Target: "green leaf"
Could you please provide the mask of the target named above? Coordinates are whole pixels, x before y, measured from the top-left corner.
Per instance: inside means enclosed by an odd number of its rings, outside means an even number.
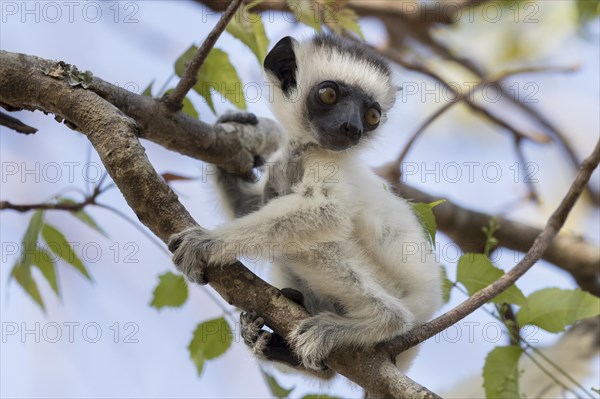
[[[69,213],[102,235],[108,238],[107,233],[95,222],[91,216],[82,209],[78,211],[72,211]],[[58,199],[58,203],[63,204],[76,204],[77,202],[69,198],[62,197]]]
[[[91,280],[91,277],[88,272],[83,263],[76,254],[62,233],[54,227],[48,224],[44,224],[42,231],[42,235],[50,250],[65,261],[70,264],[83,274],[87,279]]]
[[[23,238],[21,249],[21,264],[24,268],[28,269],[33,263],[35,256],[39,234],[44,222],[43,215],[43,211],[37,210],[32,216]]]
[[[424,203],[416,203],[412,204],[413,211],[417,216],[424,228],[427,236],[433,246],[435,243],[435,238],[437,225],[436,224],[435,216],[432,211],[434,207],[446,201],[447,200],[441,200],[428,204]]]
[[[466,253],[459,260],[457,270],[457,281],[464,285],[471,296],[480,290],[497,280],[504,275],[503,271],[492,264],[488,257],[483,254]],[[514,285],[490,301],[498,304],[507,303],[521,305],[526,304],[526,299],[522,292]]]
[[[519,391],[519,370],[518,365],[522,350],[519,346],[507,346],[505,347],[496,347],[487,355],[483,371],[483,384],[486,394],[486,399],[511,399],[520,398]]]
[[[313,0],[287,0],[287,4],[290,9],[294,14],[297,20],[302,23],[320,32],[322,23],[320,14],[319,10],[320,5]]]
[[[71,214],[84,223],[105,237],[108,238],[108,236],[106,232],[99,226],[91,216],[82,209],[82,210],[71,212]]]
[[[255,55],[260,65],[262,65],[267,54],[267,50],[269,45],[269,41],[266,35],[261,15],[247,11],[253,4],[246,7],[246,11],[241,18],[233,18],[227,26],[227,32],[245,44]]]
[[[58,295],[58,284],[57,279],[56,268],[52,258],[50,254],[46,250],[42,249],[38,249],[34,256],[33,263],[41,272],[55,293]]]
[[[262,370],[260,370],[273,396],[278,399],[283,399],[288,397],[290,393],[294,390],[295,387],[288,389],[281,387],[274,377]]]
[[[152,91],[153,85],[155,82],[154,78],[150,83],[143,91],[141,95],[143,96],[152,97]]]
[[[160,309],[164,307],[179,307],[184,304],[188,297],[188,289],[187,284],[183,276],[168,272],[159,276],[159,283],[153,293],[153,299],[150,306]]]
[[[198,74],[198,81],[193,89],[206,100],[208,105],[216,115],[216,112],[211,93],[211,89],[216,91],[221,94],[233,104],[242,109],[246,110],[246,103],[243,94],[241,82],[237,73],[230,61],[228,54],[217,48],[213,48],[206,59]],[[176,61],[175,68],[176,73],[180,78],[185,71],[188,64],[198,50],[197,46],[192,46]]]
[[[579,25],[582,26],[586,24],[595,18],[600,14],[600,3],[596,0],[577,0],[576,3],[578,13],[579,21]]]
[[[339,399],[339,398],[326,395],[318,394],[309,394],[304,396],[303,395],[302,399]]]
[[[30,269],[22,264],[18,263],[12,268],[11,275],[17,282],[25,291],[41,308],[45,313],[45,307],[43,301],[36,283],[33,279],[31,275]]]
[[[600,389],[592,387],[591,386],[591,390],[596,393],[599,394],[600,394]]]
[[[442,276],[442,295],[443,303],[445,304],[449,302],[450,298],[451,290],[453,286],[452,282],[448,279],[447,274],[446,268],[444,266],[440,266],[440,268]]]
[[[218,357],[225,353],[230,346],[233,338],[233,335],[229,326],[224,318],[213,319],[199,324],[193,334],[193,338],[188,347],[189,352],[192,360],[195,364],[199,375],[201,374],[205,361],[213,359]]]
[[[547,288],[535,292],[528,296],[526,305],[520,309],[517,315],[517,320],[520,326],[528,324],[534,324],[550,332],[556,333],[564,330],[565,327],[580,320],[596,316],[600,314],[600,298],[594,296],[579,289],[570,290],[555,288]]]
[[[486,241],[483,253],[489,257],[491,250],[495,248],[498,244],[498,242],[494,235],[500,229],[500,225],[498,223],[497,218],[493,217],[489,220],[488,226],[483,226],[482,231],[486,237]]]
[[[39,210],[34,212],[30,220],[22,240],[21,253],[21,258],[13,267],[10,274],[9,281],[14,278],[17,282],[32,299],[45,311],[45,307],[43,301],[36,283],[33,279],[31,273],[31,267],[39,256],[39,251],[37,247],[38,238],[43,225],[44,225],[43,211]]]
[[[346,32],[355,32],[364,42],[365,38],[358,21],[358,14],[353,10],[346,7],[340,8],[340,4],[335,1],[330,1],[325,4],[325,15],[330,17],[325,19],[326,25],[332,29],[337,34],[342,35]]]

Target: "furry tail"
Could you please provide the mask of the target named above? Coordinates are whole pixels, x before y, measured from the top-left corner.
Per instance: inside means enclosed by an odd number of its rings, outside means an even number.
[[[595,370],[592,366],[592,361],[600,351],[600,318],[596,317],[579,322],[567,332],[553,345],[540,349],[542,356],[531,351],[532,357],[546,369],[551,376],[547,374],[527,356],[522,356],[519,367],[524,372],[520,377],[520,389],[522,397],[529,398],[551,398],[574,397],[573,391],[577,392],[578,397],[582,395],[581,390],[572,380],[580,384],[590,377]],[[474,376],[460,383],[442,396],[446,398],[475,398],[480,399],[485,397],[480,376]],[[573,379],[567,377],[544,359],[544,356],[556,365]],[[585,386],[588,393],[589,387]]]

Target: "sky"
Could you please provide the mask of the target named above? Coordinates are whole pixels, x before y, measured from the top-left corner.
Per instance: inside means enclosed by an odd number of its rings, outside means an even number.
[[[187,397],[266,397],[270,396],[253,358],[238,337],[225,355],[207,364],[199,377],[186,349],[197,323],[224,315],[215,302],[216,294],[208,288],[190,287],[190,298],[183,308],[157,310],[149,306],[159,274],[175,270],[164,247],[140,233],[139,227],[104,209],[94,208],[88,212],[108,234],[107,239],[63,212],[48,212],[45,219],[62,230],[88,267],[93,278],[91,283],[65,264],[59,266],[61,298],[57,298],[45,282],[39,285],[48,310],[44,314],[7,275],[18,256],[9,245],[20,242],[32,213],[1,212],[2,266],[0,270],[0,318],[2,325],[0,365],[0,397],[112,398]],[[0,1],[0,49],[73,63],[114,84],[139,93],[155,79],[155,89],[170,80],[175,60],[193,43],[200,43],[218,19],[211,11],[188,1],[84,2],[24,2]],[[434,123],[409,154],[404,165],[407,183],[474,209],[508,216],[540,227],[557,204],[574,174],[556,146],[525,144],[525,151],[543,201],[539,207],[521,203],[527,189],[517,171],[511,137],[458,107]],[[568,133],[580,157],[584,157],[598,138],[599,80],[598,27],[593,29],[586,40],[567,24],[555,22],[556,14],[565,11],[545,5],[540,12],[538,25],[509,27],[531,46],[531,62],[547,65],[581,65],[577,74],[524,75],[511,81],[514,88],[532,96],[537,107]],[[40,131],[27,137],[0,127],[2,178],[0,199],[18,203],[38,202],[66,190],[75,199],[81,198],[76,191],[97,182],[102,166],[84,137],[41,113],[19,112],[16,116]],[[435,391],[443,392],[460,379],[480,372],[487,351],[505,342],[492,318],[480,310],[459,323],[457,327],[425,343],[408,376]],[[373,167],[395,158],[412,132],[442,104],[443,98],[427,92],[436,87],[418,75],[395,68],[395,80],[405,88],[380,137],[365,153],[362,160]],[[455,49],[463,47],[500,70],[511,65],[502,61],[500,45],[508,40],[501,25],[488,24],[483,31],[473,24],[444,37]],[[173,184],[184,205],[205,227],[212,228],[225,220],[212,185],[203,179]],[[157,171],[199,176],[203,170],[200,162],[163,149],[153,143],[142,142]],[[249,49],[225,33],[216,46],[228,52],[243,82],[262,82],[261,68]],[[544,287],[574,288],[571,277],[542,261],[518,283],[526,295]],[[341,380],[328,387],[276,372],[282,385],[297,388],[293,396],[326,391],[341,397],[362,397],[360,392]],[[600,237],[598,212],[580,203],[565,229],[598,244]],[[308,37],[310,28],[290,24],[279,13],[265,15],[267,35],[273,44],[283,36]],[[437,250],[451,277],[455,276],[456,247],[440,233]],[[360,20],[367,40],[375,45],[384,43],[384,30],[376,20]],[[116,189],[102,195],[102,201],[136,221]],[[203,120],[210,123],[217,119],[199,97],[191,96]],[[498,265],[507,270],[521,257],[505,249],[499,256]],[[249,110],[261,116],[271,116],[266,100],[249,101]],[[555,336],[535,330],[530,336],[542,345],[553,343]],[[501,102],[496,107],[515,123],[527,123]],[[215,98],[217,113],[235,108],[229,102]],[[466,298],[454,291],[443,312]],[[449,64],[443,70],[461,80]],[[266,277],[265,267],[255,271]],[[598,187],[598,171],[593,178]]]

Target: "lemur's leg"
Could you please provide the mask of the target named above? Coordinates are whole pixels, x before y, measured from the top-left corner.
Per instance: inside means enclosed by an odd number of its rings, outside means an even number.
[[[227,204],[231,215],[235,218],[241,217],[260,209],[263,205],[263,189],[261,185],[250,181],[244,178],[227,172],[221,168],[217,168],[217,172],[215,176],[217,184],[223,198],[223,202]]]
[[[387,293],[378,285],[361,274],[361,267],[370,271],[370,265],[345,259],[338,265],[327,265],[327,272],[319,278],[333,283],[329,288],[332,299],[340,298],[344,306],[331,311],[321,311],[302,321],[286,338],[306,368],[319,369],[335,348],[366,348],[409,331],[417,325],[417,319],[401,298],[397,298]],[[312,280],[309,284],[314,286],[320,282]]]
[[[263,360],[280,362],[288,365],[292,367],[296,367],[300,366],[302,362],[293,352],[291,348],[284,338],[274,332],[270,332],[263,330],[265,323],[262,317],[257,316],[256,312],[252,311],[250,312],[242,312],[240,316],[241,330],[241,334],[246,344],[253,352],[258,357]],[[280,290],[283,295],[300,305],[303,306],[303,296],[300,291],[290,288],[284,288]]]
[[[264,325],[264,319],[258,316],[253,312],[242,312],[240,316],[241,331],[241,335],[245,343],[259,359],[266,361],[277,362],[301,371],[308,372],[320,378],[327,379],[332,377],[334,373],[325,367],[321,370],[309,370],[303,367],[300,358],[295,354],[290,346],[283,337],[276,333],[263,330]],[[284,296],[303,306],[303,296],[301,292],[291,288],[284,288],[281,291]]]

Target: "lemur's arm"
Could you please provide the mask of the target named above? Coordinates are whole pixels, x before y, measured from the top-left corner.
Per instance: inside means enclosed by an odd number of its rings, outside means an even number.
[[[264,197],[262,185],[255,183],[236,175],[231,174],[218,167],[216,175],[217,185],[223,198],[223,202],[226,203],[233,217],[238,218],[253,212],[261,208],[264,203]]]
[[[174,253],[173,260],[179,270],[191,280],[200,283],[205,283],[202,270],[207,264],[224,265],[232,263],[247,251],[255,251],[257,247],[266,248],[268,253],[289,242],[303,248],[309,247],[317,242],[329,241],[351,229],[351,216],[347,205],[340,203],[339,199],[329,193],[328,188],[319,183],[307,185],[301,184],[298,191],[273,200],[257,211],[237,219],[212,231],[207,231],[198,227],[189,229],[172,237],[168,248]]]
[[[217,172],[215,176],[217,186],[223,198],[223,202],[227,205],[233,217],[240,217],[260,209],[264,205],[263,185],[258,183],[252,179],[254,175],[242,176],[233,174],[228,172],[221,168],[217,168]],[[246,112],[227,112],[218,118],[216,125],[230,123],[237,123],[251,125],[258,125],[258,119],[254,114]],[[261,167],[264,163],[264,158],[259,155],[255,157],[255,167]]]

